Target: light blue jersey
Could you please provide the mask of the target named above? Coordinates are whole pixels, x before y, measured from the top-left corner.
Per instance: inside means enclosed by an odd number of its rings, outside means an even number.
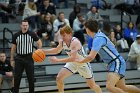
[[[116,72],[123,76],[125,75],[125,71],[126,67],[125,61],[122,56],[120,56],[114,45],[105,34],[100,31],[99,31],[94,35],[92,45],[92,50],[98,52],[98,53],[102,59],[105,63],[108,63],[108,71],[112,72]]]

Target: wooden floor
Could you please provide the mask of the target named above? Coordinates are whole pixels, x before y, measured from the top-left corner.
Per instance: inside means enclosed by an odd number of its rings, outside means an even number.
[[[75,90],[68,90],[64,92],[66,93],[96,93],[94,92],[89,89],[77,89]],[[108,92],[107,92],[105,88],[102,88],[103,93],[110,93]],[[57,92],[38,92],[41,93],[59,93]],[[140,85],[136,86],[139,88],[140,88]]]

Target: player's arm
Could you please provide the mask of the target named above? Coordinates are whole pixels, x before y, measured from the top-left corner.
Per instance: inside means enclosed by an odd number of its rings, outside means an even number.
[[[76,60],[76,56],[79,49],[80,48],[81,48],[80,40],[79,42],[76,38],[71,44],[71,48],[72,46],[70,56],[66,58],[62,58],[60,59],[55,57],[51,57],[49,58],[51,62],[65,62],[63,63],[70,62],[75,62]]]
[[[62,46],[62,41],[59,41],[59,43],[57,47],[56,48],[46,49],[41,49],[47,54],[57,54],[61,52],[63,47]]]
[[[81,61],[79,62],[81,63],[85,63],[90,62],[96,57],[97,53],[96,51],[92,50],[91,50],[89,55],[84,59]]]
[[[106,38],[102,37],[98,37],[94,39],[92,43],[92,48],[89,55],[84,59],[81,61],[80,62],[80,63],[84,63],[91,62],[96,56],[98,52],[106,43]]]
[[[42,41],[39,39],[37,42],[38,49],[41,49],[42,47]]]
[[[59,58],[58,62],[74,62],[76,60],[76,56],[79,49],[80,47],[81,49],[80,41],[79,41],[76,39],[72,42],[71,47],[72,47],[71,50],[71,55],[69,57],[60,59]]]

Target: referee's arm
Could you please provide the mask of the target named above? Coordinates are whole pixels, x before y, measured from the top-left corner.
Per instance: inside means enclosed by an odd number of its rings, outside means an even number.
[[[14,67],[14,55],[16,51],[16,44],[12,44],[11,51],[11,57],[10,58],[11,66]]]

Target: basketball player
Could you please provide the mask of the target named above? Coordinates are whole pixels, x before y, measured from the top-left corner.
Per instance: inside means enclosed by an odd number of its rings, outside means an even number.
[[[127,92],[132,93],[140,93],[140,89],[137,88],[137,87],[130,85],[125,85],[125,81],[124,77],[125,75],[126,65],[125,61],[122,56],[120,56],[117,50],[116,50],[114,45],[113,44],[106,35],[102,33],[98,27],[98,23],[94,20],[89,20],[85,22],[85,27],[86,31],[89,36],[93,37],[92,48],[89,55],[84,59],[81,61],[78,62],[81,63],[87,63],[94,59],[97,54],[98,53],[105,63],[106,62],[108,65],[108,69],[109,73],[107,75],[107,79],[106,86],[107,90],[111,92],[112,93],[123,93]]]
[[[61,62],[65,62],[66,64],[60,71],[58,74],[56,79],[57,85],[59,92],[60,93],[64,93],[64,79],[72,75],[77,72],[79,72],[79,74],[85,78],[88,86],[97,93],[102,93],[101,90],[101,88],[97,85],[96,84],[94,80],[92,71],[91,70],[90,64],[88,63],[78,64],[80,63],[75,62],[75,60],[79,60],[79,61],[83,59],[84,59],[85,55],[85,53],[82,46],[80,42],[76,37],[72,37],[72,32],[73,32],[71,28],[69,26],[65,26],[60,29],[60,33],[62,37],[62,40],[59,41],[59,45],[55,48],[50,49],[46,50],[44,50],[46,54],[56,54],[60,53],[61,50],[64,49],[68,55],[68,57],[66,58],[62,58],[60,59],[54,56],[50,57],[49,56],[49,60],[53,63]]]

